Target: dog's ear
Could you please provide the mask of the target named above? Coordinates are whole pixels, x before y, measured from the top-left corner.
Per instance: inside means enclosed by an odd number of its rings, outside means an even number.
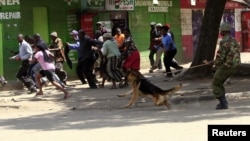
[[[145,78],[141,72],[137,71],[136,72],[139,79],[145,79]]]

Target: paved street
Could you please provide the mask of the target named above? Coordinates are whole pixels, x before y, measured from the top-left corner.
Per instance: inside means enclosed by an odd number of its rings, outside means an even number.
[[[86,89],[88,86],[80,85],[80,81],[71,81],[67,88],[72,95],[72,98],[65,100],[58,100],[64,96],[60,91],[56,90],[50,85],[44,89],[45,97],[34,97],[34,95],[26,94],[26,90],[8,90],[0,92],[0,141],[18,141],[16,140],[26,141],[30,140],[35,141],[45,141],[43,140],[53,141],[57,140],[64,141],[74,140],[89,141],[164,141],[168,140],[175,141],[186,141],[187,139],[193,141],[207,141],[207,126],[210,124],[249,124],[250,120],[250,95],[249,86],[250,80],[247,78],[232,78],[232,85],[226,85],[227,96],[229,101],[229,110],[214,110],[217,102],[213,97],[211,91],[211,79],[203,79],[188,81],[176,81],[164,82],[164,78],[162,72],[157,72],[152,74],[146,73],[148,70],[143,70],[145,76],[152,82],[158,86],[165,89],[169,88],[179,83],[183,83],[183,88],[170,98],[173,108],[165,111],[164,107],[155,107],[149,98],[146,103],[138,103],[136,107],[129,109],[122,108],[129,101],[130,97],[126,97],[120,98],[115,95],[124,93],[130,90],[129,88],[110,90],[110,84],[107,84],[105,88],[94,90]],[[244,57],[248,58],[246,54]]]

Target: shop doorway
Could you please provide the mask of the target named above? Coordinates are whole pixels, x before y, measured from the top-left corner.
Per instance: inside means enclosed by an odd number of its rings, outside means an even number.
[[[242,21],[241,19],[242,34],[242,51],[246,52],[250,52],[250,11],[242,11],[241,16]]]
[[[120,28],[121,30],[126,27],[128,27],[128,13],[126,12],[111,12],[111,22],[112,28],[111,26],[112,30],[111,30],[113,37],[115,34],[115,30],[116,28]]]
[[[201,30],[202,21],[203,15],[203,11],[201,10],[192,10],[192,35],[193,49],[193,53],[194,55],[198,46],[199,37]]]
[[[91,37],[92,38],[94,38],[94,33],[93,29],[95,28],[93,25],[93,18],[95,15],[96,14],[88,13],[84,13],[86,14],[82,14],[81,17],[80,22],[81,20],[81,29],[83,29],[87,35]]]
[[[34,7],[33,10],[33,27],[34,33],[39,33],[45,42],[49,42],[48,24],[48,17],[47,8],[45,7]]]

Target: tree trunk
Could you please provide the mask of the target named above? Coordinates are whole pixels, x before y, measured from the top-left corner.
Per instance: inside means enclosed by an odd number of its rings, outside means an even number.
[[[225,5],[227,1],[228,0],[207,0],[207,1],[204,14],[202,21],[201,32],[199,36],[199,40],[197,50],[196,50],[194,58],[191,64],[191,67],[180,77],[185,78],[194,78],[210,76],[212,73],[212,67],[211,65],[207,65],[199,67],[194,67],[203,64],[203,60],[207,60],[210,61],[214,59],[219,30],[219,28],[223,13]]]

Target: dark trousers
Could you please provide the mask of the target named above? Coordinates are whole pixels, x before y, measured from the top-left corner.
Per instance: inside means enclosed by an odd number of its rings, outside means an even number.
[[[17,78],[29,89],[30,89],[35,86],[35,84],[33,80],[28,77],[28,72],[30,65],[28,60],[23,60],[22,63],[17,72],[16,77]]]
[[[67,74],[66,71],[59,69],[55,69],[55,73],[56,73],[60,80],[61,81],[66,83],[67,78]]]
[[[86,58],[85,60],[79,62],[79,64],[78,71],[79,75],[83,73],[83,75],[79,77],[82,77],[84,74],[86,78],[90,87],[93,88],[97,88],[95,81],[95,77],[93,73],[93,68],[95,61],[96,60],[92,57],[88,57],[90,58]]]
[[[55,65],[56,67],[55,72],[59,78],[62,82],[66,83],[67,78],[67,74],[66,71],[63,70],[63,62],[56,62]]]
[[[79,58],[78,63],[76,67],[76,72],[78,77],[82,83],[82,84],[86,84],[85,77],[83,73],[82,67],[83,65],[83,61],[79,61],[81,60]]]
[[[219,98],[225,96],[225,92],[224,83],[226,80],[228,78],[235,72],[237,68],[235,67],[218,67],[215,72],[212,84],[213,93],[216,98]]]
[[[155,63],[154,56],[156,55],[157,51],[157,49],[150,49],[149,58],[151,67],[154,67],[154,61]],[[162,63],[160,58],[159,63],[157,67],[161,69],[162,67]]]
[[[172,75],[170,67],[172,67],[176,69],[179,67],[179,66],[176,61],[173,60],[174,56],[176,55],[177,51],[175,48],[174,50],[172,50],[165,52],[164,57],[164,63],[166,70],[166,72],[167,76],[172,77]]]

